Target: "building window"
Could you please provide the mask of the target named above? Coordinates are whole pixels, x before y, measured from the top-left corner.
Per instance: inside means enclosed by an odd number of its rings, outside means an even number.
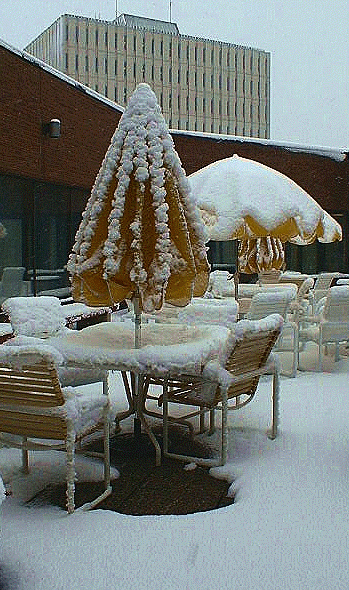
[[[79,57],[77,53],[75,56],[75,71],[78,72],[79,68]]]
[[[160,45],[160,55],[163,56],[163,40],[161,40]]]
[[[133,41],[133,49],[136,54],[137,44],[136,37],[134,34]]]
[[[170,66],[169,71],[169,84],[172,84],[172,69]]]
[[[87,54],[85,57],[85,71],[88,72],[89,68],[89,59]]]
[[[98,46],[99,38],[98,29],[96,29],[95,34],[95,42],[96,46]]]
[[[126,88],[124,88],[123,93],[123,98],[125,104],[127,101],[127,92]]]
[[[189,61],[189,56],[190,52],[189,51],[189,45],[187,45],[186,49],[186,53],[187,61]]]
[[[145,79],[145,77],[146,67],[144,62],[142,65],[142,75],[144,81]]]
[[[88,45],[89,41],[89,31],[87,27],[85,33],[85,38],[86,46]]]
[[[95,60],[95,72],[98,73],[98,57],[96,57]]]
[[[151,44],[151,49],[152,55],[154,55],[155,47],[155,43],[153,38]]]
[[[117,48],[117,42],[118,36],[117,38],[117,33],[115,33],[114,38],[114,46],[116,50]]]
[[[114,64],[114,74],[117,75],[117,60],[115,57]]]
[[[195,58],[195,62],[196,62],[198,57],[198,53],[197,46],[195,46],[194,52]]]
[[[105,85],[105,93],[104,93],[107,98],[108,95],[108,87],[109,86]]]
[[[114,90],[114,99],[117,103],[118,97],[117,88],[115,85]]]
[[[142,40],[142,46],[143,54],[145,54],[146,46],[145,37],[143,37]]]
[[[206,82],[206,76],[204,71],[203,73],[202,80],[203,88],[205,88]]]
[[[105,35],[105,46],[108,47],[108,33],[106,30]]]
[[[177,76],[178,84],[180,84],[181,77],[180,75],[180,71],[178,68]]]
[[[151,76],[153,82],[154,80],[154,65],[152,65],[151,68]]]
[[[125,59],[123,69],[124,73],[124,77],[126,77],[127,73],[127,62]]]
[[[70,40],[69,39],[69,26],[67,23],[65,30],[66,37],[66,41]]]
[[[172,56],[172,42],[170,39],[169,46],[169,58],[173,57]]]
[[[124,45],[124,49],[126,52],[127,48],[127,32],[126,34],[125,32],[123,41]]]
[[[159,71],[160,81],[163,81],[163,68],[161,65]]]
[[[65,69],[68,70],[68,53],[65,53]]]
[[[180,42],[179,40],[178,47],[178,59],[180,59],[181,55],[181,47]]]
[[[134,61],[133,66],[133,76],[136,80],[136,64]]]
[[[99,88],[97,83],[95,86],[95,91],[98,92]]]
[[[202,58],[203,56],[203,63],[205,63],[206,59],[206,49],[207,48],[203,47]]]
[[[104,62],[104,66],[105,74],[108,74],[108,59],[109,58],[105,57]]]
[[[75,28],[75,33],[76,43],[78,43],[79,39],[79,28],[77,25]]]
[[[178,111],[180,111],[180,95],[178,95],[177,100]]]

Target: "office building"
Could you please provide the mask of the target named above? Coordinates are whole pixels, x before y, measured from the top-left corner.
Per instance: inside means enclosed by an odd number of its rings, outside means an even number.
[[[178,27],[175,23],[122,14],[112,22],[70,15],[61,16],[24,49],[31,54],[124,107],[138,83],[147,82],[156,94],[169,128],[250,137],[269,138],[270,130],[270,53],[261,50],[213,40],[209,40],[180,34]]]

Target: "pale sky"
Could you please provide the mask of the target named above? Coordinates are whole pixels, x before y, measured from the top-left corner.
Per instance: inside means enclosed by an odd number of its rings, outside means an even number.
[[[180,33],[259,48],[271,52],[271,140],[308,145],[343,148],[349,148],[349,4],[348,0],[267,0],[172,0],[172,21],[177,23]],[[0,0],[0,38],[17,48],[22,49],[61,15],[65,13],[111,20],[115,17],[115,11],[169,21],[170,0],[117,0],[55,0]]]

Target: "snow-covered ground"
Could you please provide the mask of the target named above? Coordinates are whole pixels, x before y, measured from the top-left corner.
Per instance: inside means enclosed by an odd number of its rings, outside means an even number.
[[[282,377],[279,437],[271,442],[265,435],[270,413],[270,377],[264,377],[255,400],[239,412],[230,414],[229,460],[225,468],[215,468],[216,475],[234,480],[232,487],[236,492],[236,503],[220,510],[183,516],[128,516],[102,510],[68,515],[54,507],[25,507],[23,502],[50,481],[64,477],[64,460],[59,453],[32,453],[32,473],[28,476],[19,475],[20,455],[16,450],[0,449],[0,474],[5,482],[11,481],[12,496],[7,496],[1,506],[1,564],[0,585],[13,590],[101,590],[138,588],[142,590],[214,589],[265,590],[349,590],[349,438],[348,421],[349,407],[348,384],[349,361],[346,357],[335,364],[332,357],[325,357],[324,373],[317,373],[317,346],[310,343],[301,357],[302,369],[295,379]],[[102,467],[81,456],[78,460],[78,478],[87,480],[102,476]],[[119,377],[113,376],[113,397],[123,396]],[[284,353],[283,363],[289,363],[288,353]]]

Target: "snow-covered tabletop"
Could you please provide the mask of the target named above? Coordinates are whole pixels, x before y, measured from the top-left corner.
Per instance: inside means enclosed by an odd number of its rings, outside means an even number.
[[[164,324],[152,323],[142,324],[142,344],[140,349],[134,349],[134,325],[132,321],[106,322],[91,326],[79,331],[72,330],[46,339],[45,343],[57,349],[62,355],[67,366],[99,367],[111,370],[120,370],[147,373],[155,373],[159,375],[184,373],[197,374],[207,362],[214,359],[224,361],[229,347],[229,337],[231,333],[229,329],[220,325],[210,325]]]

